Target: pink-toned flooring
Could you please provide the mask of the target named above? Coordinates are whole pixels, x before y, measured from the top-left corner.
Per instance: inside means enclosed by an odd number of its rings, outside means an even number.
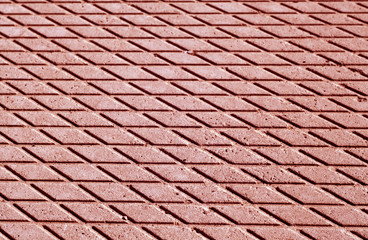
[[[102,239],[145,240],[368,240],[368,1],[203,1],[179,1],[59,0],[0,0],[0,239],[33,240],[59,239],[86,240]]]

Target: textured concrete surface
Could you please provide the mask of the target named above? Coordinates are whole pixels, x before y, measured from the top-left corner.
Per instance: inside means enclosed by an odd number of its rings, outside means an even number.
[[[368,239],[368,3],[364,1],[307,1],[174,1],[62,0],[0,0],[0,239],[43,239],[202,240],[285,240],[289,239],[346,240]]]

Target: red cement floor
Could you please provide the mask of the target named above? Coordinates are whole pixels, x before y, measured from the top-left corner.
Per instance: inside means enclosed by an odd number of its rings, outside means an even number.
[[[368,1],[321,2],[220,1],[144,1],[92,0],[84,3],[74,0],[0,0],[0,239],[41,240],[49,239],[196,240],[291,240],[349,240],[368,239]]]

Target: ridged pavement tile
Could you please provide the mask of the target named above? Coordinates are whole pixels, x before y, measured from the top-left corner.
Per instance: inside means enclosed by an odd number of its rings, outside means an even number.
[[[368,239],[368,26],[368,3],[360,0],[332,1],[256,1],[110,0],[81,1],[77,0],[0,0],[0,239],[12,240],[37,239],[216,240],[259,240],[314,239],[358,240]]]

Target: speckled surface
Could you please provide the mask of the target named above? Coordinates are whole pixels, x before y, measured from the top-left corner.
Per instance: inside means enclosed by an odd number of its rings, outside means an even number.
[[[366,1],[179,1],[54,0],[0,0],[0,239],[40,239],[197,240],[285,240],[289,239],[346,240],[368,239],[368,40],[368,5]]]

